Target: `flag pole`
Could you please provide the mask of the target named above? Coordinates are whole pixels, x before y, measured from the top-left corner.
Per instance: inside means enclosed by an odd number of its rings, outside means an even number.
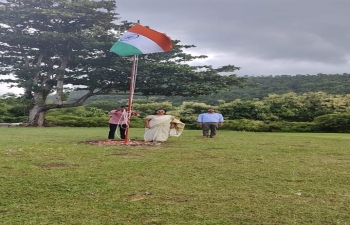
[[[129,132],[130,120],[132,112],[132,106],[134,91],[135,89],[136,75],[138,60],[138,56],[136,55],[133,56],[133,61],[132,66],[130,80],[129,94],[128,105],[128,119],[126,129],[125,138],[124,140],[125,144],[129,143]],[[137,23],[138,25],[140,22],[140,20],[138,20]]]
[[[129,91],[128,108],[127,113],[128,111],[128,119],[126,129],[125,137],[124,142],[127,143],[129,142],[129,132],[130,120],[132,112],[132,106],[133,98],[135,87],[136,75],[138,58],[137,55],[134,55],[133,57],[132,70],[131,68],[130,84]]]

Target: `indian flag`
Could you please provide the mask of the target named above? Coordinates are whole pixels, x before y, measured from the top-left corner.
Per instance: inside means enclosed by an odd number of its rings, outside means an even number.
[[[138,24],[136,24],[120,37],[120,39],[111,47],[110,51],[115,53],[121,56],[125,56],[146,54],[160,52],[166,52],[172,50],[172,43],[170,38],[166,35]]]

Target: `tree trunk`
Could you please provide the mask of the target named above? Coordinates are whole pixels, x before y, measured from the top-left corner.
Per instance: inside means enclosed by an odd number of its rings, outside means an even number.
[[[38,106],[36,105],[30,110],[29,117],[28,125],[30,126],[34,126],[41,127],[46,125],[47,124],[45,119],[45,115],[46,111],[43,106]]]
[[[36,126],[40,127],[45,125],[45,116],[46,110],[47,112],[45,101],[46,103],[47,94],[42,91],[37,91],[33,93],[34,101],[34,105],[32,109],[30,109],[29,116],[28,125],[31,126]]]
[[[62,56],[60,57],[61,61],[61,64],[58,70],[57,69],[57,74],[56,95],[56,99],[55,103],[58,104],[63,104],[64,98],[64,80],[65,70],[67,66],[68,62],[69,56]]]
[[[42,92],[38,92],[34,93],[35,98],[33,98],[37,101],[33,108],[30,110],[29,115],[28,126],[33,126],[37,127],[48,126],[50,125],[46,119],[45,118],[45,113],[51,109],[62,108],[69,108],[73,107],[82,106],[86,99],[90,97],[95,95],[94,93],[90,92],[86,94],[79,99],[75,102],[74,103],[62,104],[43,104],[43,102],[45,102],[47,96],[45,94],[44,96]]]

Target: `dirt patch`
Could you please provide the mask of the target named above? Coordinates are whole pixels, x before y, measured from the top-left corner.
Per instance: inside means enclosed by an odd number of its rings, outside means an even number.
[[[162,144],[159,142],[154,142],[136,141],[131,141],[133,140],[127,141],[119,141],[100,140],[96,141],[90,141],[80,142],[82,143],[94,145],[105,146],[157,146]]]

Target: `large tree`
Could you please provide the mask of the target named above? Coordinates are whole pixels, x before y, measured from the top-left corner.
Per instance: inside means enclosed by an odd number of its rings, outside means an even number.
[[[129,28],[133,24],[126,21],[117,24],[116,0],[102,0],[98,1],[86,0],[0,0],[0,61],[1,75],[12,75],[13,79],[2,79],[3,82],[11,82],[25,89],[24,97],[33,101],[29,116],[29,124],[36,126],[45,125],[45,111],[55,108],[64,108],[82,105],[90,96],[124,92],[129,91],[131,61],[129,57],[119,57],[108,50],[117,39],[119,33]],[[140,56],[136,88],[136,92],[146,95],[164,95],[169,96],[176,95],[187,96],[209,94],[217,92],[234,85],[242,86],[246,82],[246,78],[237,78],[234,74],[221,77],[220,72],[232,72],[239,68],[229,65],[215,69],[210,66],[191,66],[186,63],[190,61],[207,56],[193,56],[184,52],[188,48],[196,47],[192,45],[180,45],[178,40],[174,40],[174,49],[168,53],[153,54]],[[68,87],[87,91],[75,102],[69,104],[64,102],[66,96],[69,91]],[[50,93],[56,93],[56,101],[52,104],[47,104],[46,99]]]

